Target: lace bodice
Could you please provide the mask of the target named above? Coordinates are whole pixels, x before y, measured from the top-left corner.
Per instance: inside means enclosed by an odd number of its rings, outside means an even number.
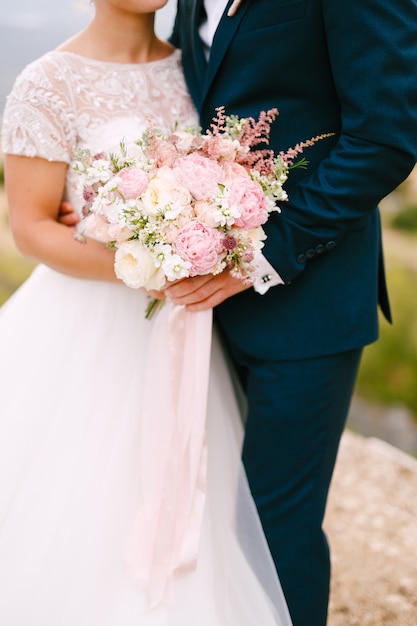
[[[180,51],[174,51],[169,57],[144,64],[123,64],[98,61],[67,52],[52,51],[31,64],[20,74],[7,101],[3,119],[2,140],[3,152],[31,157],[37,156],[52,161],[61,161],[70,164],[73,148],[86,147],[95,152],[115,150],[122,138],[128,141],[137,139],[146,127],[148,118],[159,128],[169,131],[177,124],[181,127],[196,123],[197,117],[187,90],[182,72]],[[68,171],[66,196],[78,210],[81,204],[76,195],[76,175],[70,167]]]

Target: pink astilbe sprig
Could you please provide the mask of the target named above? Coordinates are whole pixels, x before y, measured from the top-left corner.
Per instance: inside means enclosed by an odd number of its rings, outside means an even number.
[[[262,175],[267,175],[273,171],[275,163],[275,157],[272,150],[264,149],[259,149],[257,150],[253,150],[236,158],[236,162],[248,169],[259,172]]]
[[[224,133],[226,129],[226,123],[227,117],[225,113],[225,106],[221,106],[216,108],[216,116],[212,118],[212,123],[211,121],[210,128],[206,132],[207,135],[213,135],[215,136],[221,133]]]
[[[154,126],[152,122],[152,118],[148,115],[146,117],[147,126],[145,131],[142,135],[140,139],[136,142],[142,149],[145,155],[149,158],[155,158],[156,156],[161,139],[163,136],[162,132]]]
[[[234,115],[227,116],[225,113],[225,107],[221,106],[216,109],[216,115],[212,120],[210,128],[207,132],[208,135],[217,135],[221,133],[228,133],[232,138],[237,140],[242,147],[250,148],[260,144],[260,143],[269,144],[270,128],[278,115],[278,109],[274,108],[267,111],[262,111],[256,121],[254,117],[240,118]]]
[[[274,108],[267,111],[262,111],[259,116],[258,120],[252,117],[248,117],[243,125],[240,133],[237,139],[242,146],[253,147],[262,143],[268,145],[270,136],[270,129],[272,124],[278,115],[278,109]]]
[[[307,161],[303,158],[299,163],[293,161],[298,156],[303,153],[304,149],[310,147],[314,146],[317,142],[329,137],[334,136],[334,133],[326,133],[324,134],[318,135],[305,141],[300,142],[293,147],[288,149],[285,153],[282,151],[279,153],[283,160],[287,163],[290,168],[296,167],[301,165],[303,167],[307,165]]]
[[[208,135],[212,135],[214,139],[223,133],[227,135],[237,142],[239,149],[235,157],[235,161],[249,170],[254,170],[258,172],[262,175],[266,175],[272,172],[275,164],[273,151],[267,148],[257,149],[253,149],[261,144],[269,146],[270,130],[271,126],[278,115],[278,110],[274,108],[267,111],[262,111],[257,120],[253,117],[243,118],[238,118],[236,115],[226,116],[224,107],[218,107],[216,110],[216,115],[213,119]]]

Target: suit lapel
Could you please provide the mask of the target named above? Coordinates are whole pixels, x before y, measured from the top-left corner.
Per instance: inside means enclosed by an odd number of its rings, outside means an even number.
[[[251,0],[243,0],[236,14],[232,17],[227,17],[227,11],[232,3],[232,0],[229,0],[228,4],[217,29],[212,46],[204,86],[204,98],[207,93],[219,68],[226,53],[243,17],[249,6]]]

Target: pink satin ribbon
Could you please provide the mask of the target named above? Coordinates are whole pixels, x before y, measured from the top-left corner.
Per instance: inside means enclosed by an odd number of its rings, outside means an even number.
[[[135,582],[146,590],[150,606],[173,599],[172,584],[175,577],[195,569],[196,565],[206,490],[207,450],[205,429],[212,329],[212,310],[192,314],[182,307],[167,302],[157,314],[152,322],[141,415],[141,445],[142,507],[135,522],[128,556]]]

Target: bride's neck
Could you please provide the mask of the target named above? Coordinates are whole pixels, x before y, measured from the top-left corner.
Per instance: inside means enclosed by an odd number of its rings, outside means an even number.
[[[73,52],[97,60],[122,63],[144,63],[162,58],[168,55],[171,49],[170,45],[158,39],[154,30],[154,15],[152,14],[123,17],[116,19],[112,16],[97,14],[85,29],[57,49]]]

